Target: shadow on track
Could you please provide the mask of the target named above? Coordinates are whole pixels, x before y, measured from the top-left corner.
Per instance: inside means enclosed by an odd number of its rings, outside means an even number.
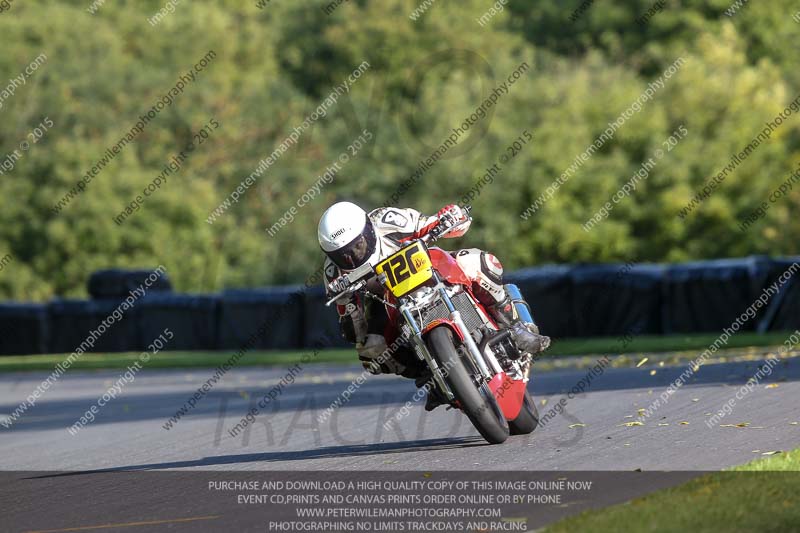
[[[490,446],[482,437],[462,437],[431,439],[416,441],[344,446],[332,446],[301,451],[271,452],[215,456],[192,460],[125,466],[84,471],[69,472],[33,477],[24,479],[35,479],[115,472],[130,472],[154,470],[201,467],[205,466],[238,464],[258,462],[302,461],[314,459],[369,456],[373,455],[427,451],[439,451],[484,446]]]

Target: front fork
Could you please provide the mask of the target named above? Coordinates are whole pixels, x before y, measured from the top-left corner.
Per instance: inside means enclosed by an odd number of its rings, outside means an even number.
[[[496,359],[490,357],[491,370],[484,357],[462,319],[459,311],[455,309],[451,299],[444,287],[440,284],[438,290],[440,297],[445,304],[450,314],[449,319],[458,330],[473,364],[487,381],[503,371]],[[455,397],[452,391],[445,381],[442,369],[430,352],[422,336],[422,331],[413,316],[407,303],[402,302],[398,309],[404,318],[411,331],[411,339],[417,355],[428,364],[436,383],[449,401],[453,401]]]
[[[401,304],[398,309],[404,318],[411,331],[411,340],[416,353],[418,357],[426,362],[430,369],[434,380],[449,402],[451,402],[456,398],[444,379],[444,376],[438,363],[432,356],[426,345],[422,336],[422,332],[408,308],[407,304]]]

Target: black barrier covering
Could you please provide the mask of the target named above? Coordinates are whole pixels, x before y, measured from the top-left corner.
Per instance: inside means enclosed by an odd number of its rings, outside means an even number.
[[[318,332],[304,331],[303,303],[304,298],[302,285],[253,290],[231,290],[223,292],[220,298],[220,308],[218,326],[218,339],[217,348],[222,349],[237,349],[248,341],[250,337],[261,329],[266,328],[265,332],[256,339],[253,349],[296,349],[303,346],[304,333],[313,334]]]
[[[47,306],[43,304],[11,303],[0,304],[0,355],[21,354],[19,355],[43,353],[48,350],[47,344],[49,323]]]
[[[773,298],[759,326],[759,331],[792,331],[800,329],[800,269],[781,288],[779,294]],[[766,285],[776,283],[781,276],[792,268],[794,261],[790,260],[775,260],[770,263],[770,270]]]
[[[777,311],[773,319],[769,323],[769,330],[774,331],[790,331],[800,329],[800,283],[794,280],[786,289],[777,307]]]
[[[137,306],[140,312],[141,337],[137,346],[127,348],[136,351],[143,350],[167,328],[175,335],[167,344],[166,350],[206,350],[213,349],[217,342],[217,316],[219,301],[219,296],[156,294],[145,297]]]
[[[731,325],[760,295],[764,287],[770,268],[769,260],[762,257],[737,258],[669,265],[663,283],[665,306],[664,334],[719,331]],[[760,318],[764,316],[765,308],[762,308],[755,319],[748,320],[739,331],[754,331]]]
[[[517,284],[530,304],[534,318],[544,333],[555,338],[608,335],[719,332],[729,326],[800,258],[775,259],[752,257],[668,265],[553,265],[521,270],[506,274],[506,282]],[[93,351],[140,351],[168,326],[176,336],[166,349],[225,350],[237,349],[262,327],[266,330],[255,341],[252,349],[299,349],[312,347],[316,339],[328,338],[332,347],[349,346],[339,335],[335,309],[324,306],[323,287],[290,286],[248,290],[229,290],[219,295],[201,296],[176,295],[151,288],[141,302],[125,313],[126,319],[96,343]],[[0,312],[0,330],[13,333],[18,337],[0,342],[0,354],[70,353],[118,306],[119,298],[87,301],[53,300],[45,314],[42,306],[7,303]],[[753,318],[746,320],[740,330],[762,332],[800,329],[800,270]],[[135,286],[124,285],[126,291],[138,287],[145,278],[132,276]],[[113,276],[106,271],[94,280],[110,280]],[[169,286],[157,282],[155,286],[167,291]]]
[[[570,272],[573,300],[572,305],[575,320],[572,336],[608,336],[626,334],[659,334],[662,330],[662,302],[661,283],[664,275],[665,267],[657,265],[607,264],[605,265],[587,265],[574,268]]]
[[[320,286],[316,286],[309,289],[305,294],[303,304],[304,322],[303,347],[308,348],[313,347],[315,340],[322,335],[326,335],[327,347],[350,347],[351,345],[341,336],[338,321],[338,315],[333,304],[329,307],[325,306],[326,299],[324,288]]]
[[[93,299],[106,299],[125,298],[132,291],[143,285],[145,281],[156,270],[135,270],[110,269],[94,272],[90,277],[88,283],[88,292]],[[161,272],[157,279],[147,288],[147,292],[172,292],[172,286],[168,276],[165,272]]]
[[[570,336],[575,329],[575,318],[572,306],[573,298],[572,282],[570,274],[573,267],[565,265],[550,265],[542,267],[528,268],[509,273],[504,276],[506,283],[513,283],[517,285],[531,308],[533,318],[539,326],[542,333],[552,337],[563,337]]]
[[[138,313],[141,302],[136,302],[133,307],[123,312],[121,308],[116,318],[110,318],[120,305],[120,300],[93,300],[87,301],[59,300],[50,303],[49,308],[50,335],[47,350],[52,353],[72,353],[89,337],[92,331],[96,331],[94,345],[84,351],[99,352],[105,351],[114,352],[138,349],[139,341]],[[105,319],[106,327],[100,328]]]

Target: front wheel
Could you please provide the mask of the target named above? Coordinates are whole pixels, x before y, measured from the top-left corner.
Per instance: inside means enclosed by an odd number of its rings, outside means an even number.
[[[527,389],[524,394],[523,404],[519,413],[515,419],[509,422],[510,434],[517,435],[529,434],[535,430],[539,422],[539,414],[536,406]]]
[[[445,380],[451,389],[464,412],[478,431],[489,443],[496,444],[504,442],[509,436],[509,426],[494,396],[486,383],[481,380],[481,385],[476,385],[472,375],[472,364],[460,357],[453,340],[453,334],[448,326],[438,326],[431,330],[426,340],[429,349],[438,361],[445,376]]]

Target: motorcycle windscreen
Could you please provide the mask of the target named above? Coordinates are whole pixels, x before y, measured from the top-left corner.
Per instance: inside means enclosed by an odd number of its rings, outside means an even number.
[[[378,264],[375,269],[379,275],[384,274],[386,277],[385,284],[395,297],[401,297],[419,287],[433,277],[432,263],[427,251],[422,243],[417,241],[397,252]]]

